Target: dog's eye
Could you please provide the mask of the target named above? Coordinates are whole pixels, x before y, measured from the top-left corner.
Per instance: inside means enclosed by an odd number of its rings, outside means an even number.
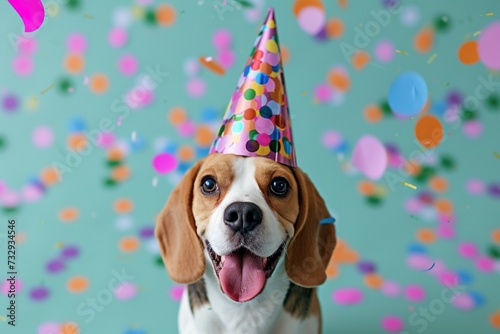
[[[273,179],[270,185],[270,190],[275,194],[279,196],[283,196],[288,192],[289,186],[288,182],[283,178],[282,177],[278,177],[274,179]]]
[[[216,181],[215,181],[213,177],[205,177],[202,181],[201,189],[204,194],[209,194],[213,193],[218,190],[218,186]]]

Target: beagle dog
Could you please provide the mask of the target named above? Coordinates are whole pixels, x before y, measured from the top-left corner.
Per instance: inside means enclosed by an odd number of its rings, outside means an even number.
[[[183,334],[222,333],[232,334],[295,333],[321,333],[321,314],[316,288],[326,280],[325,271],[336,244],[334,224],[320,224],[320,221],[330,216],[324,202],[306,174],[296,167],[289,167],[264,157],[246,157],[229,154],[214,153],[199,161],[189,170],[173,191],[157,220],[155,233],[168,274],[174,281],[188,285],[182,297],[178,319],[179,332]]]

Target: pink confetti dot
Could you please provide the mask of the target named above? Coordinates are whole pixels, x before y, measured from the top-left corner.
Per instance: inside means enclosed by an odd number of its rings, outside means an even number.
[[[192,121],[190,121],[188,120],[179,125],[178,130],[180,136],[184,137],[188,137],[193,136],[196,131],[196,124]]]
[[[220,51],[226,50],[230,48],[232,40],[231,34],[229,30],[223,29],[219,29],[221,30],[216,31],[213,36],[212,41],[215,47],[216,48]]]
[[[331,130],[325,132],[322,138],[323,145],[327,148],[329,149],[333,149],[339,146],[342,142],[342,135],[339,133],[335,131]]]
[[[231,50],[223,50],[218,52],[217,57],[218,62],[226,69],[234,65],[235,61],[235,56],[233,51]]]
[[[81,54],[85,52],[87,47],[87,43],[86,39],[83,35],[78,33],[74,33],[69,36],[67,42],[67,46],[68,50],[70,53]]]
[[[314,92],[314,97],[319,101],[317,102],[323,103],[327,102],[332,98],[333,94],[332,88],[328,85],[326,84],[320,84],[315,87]]]
[[[170,298],[175,301],[180,301],[182,297],[182,295],[185,289],[185,286],[181,285],[177,285],[172,287],[171,287],[169,291]]]
[[[381,287],[381,292],[387,296],[392,297],[398,296],[400,293],[400,287],[398,283],[390,281],[384,281]]]
[[[472,243],[468,242],[462,242],[458,247],[458,251],[461,256],[465,258],[472,258],[477,256],[478,254],[478,250],[476,245]]]
[[[466,311],[474,308],[474,299],[470,296],[466,294],[462,293],[458,295],[456,295],[453,299],[453,305],[458,309]]]
[[[444,272],[437,276],[441,284],[448,287],[457,285],[459,280],[457,274],[453,272]]]
[[[35,38],[20,37],[17,42],[17,46],[18,48],[20,53],[26,55],[31,55],[36,51],[37,47],[37,42]]]
[[[0,289],[2,293],[6,295],[9,293],[11,285],[11,282],[7,280],[5,280],[1,286]],[[14,285],[14,290],[16,293],[20,293],[22,290],[23,285],[22,281],[18,278],[17,278]]]
[[[410,285],[406,287],[405,291],[405,295],[408,300],[416,302],[419,302],[425,299],[425,292],[423,288],[418,285]]]
[[[105,132],[101,133],[100,132],[98,139],[98,145],[104,148],[108,148],[112,146],[113,145],[115,141],[115,135],[114,137],[113,133],[107,132],[108,133]]]
[[[118,68],[123,75],[130,76],[134,74],[135,74],[138,68],[138,63],[136,57],[132,55],[128,54],[121,56],[118,62]]]
[[[13,191],[8,190],[4,192],[0,198],[0,204],[1,204],[6,207],[16,207],[20,202],[21,198],[19,194]]]
[[[410,213],[415,214],[419,212],[423,209],[423,205],[419,199],[417,198],[411,198],[407,200],[406,199],[405,207],[406,211]]]
[[[183,67],[186,74],[190,76],[194,76],[199,73],[200,69],[200,65],[199,64],[196,60],[192,59],[187,59],[184,63]]]
[[[484,28],[480,35],[478,39],[478,51],[480,59],[483,63],[488,69],[496,71],[500,70],[500,44],[498,36],[500,36],[500,21],[495,21]]]
[[[391,61],[393,58],[395,54],[395,49],[393,45],[390,41],[381,41],[376,45],[375,50],[375,55],[378,60],[383,63],[387,63]]]
[[[302,30],[308,34],[313,36],[319,33],[324,26],[325,28],[325,14],[323,10],[319,8],[311,6],[307,6],[298,13],[297,17],[298,23]]]
[[[32,140],[35,146],[39,147],[40,148],[47,148],[51,146],[53,142],[54,137],[52,129],[46,126],[38,126],[33,132],[32,136]]]
[[[111,46],[117,48],[119,48],[124,47],[128,40],[128,35],[126,30],[122,28],[118,27],[115,27],[109,32],[108,37],[108,41]]]
[[[332,297],[333,301],[341,305],[348,305],[357,304],[363,301],[363,292],[356,288],[345,288],[343,289],[339,289],[333,292]]]
[[[41,198],[43,194],[42,190],[38,187],[32,184],[29,184],[22,188],[21,194],[23,201],[28,202],[33,202],[37,201]]]
[[[125,100],[128,106],[129,106],[133,109],[141,108],[146,106],[152,103],[154,99],[154,95],[153,91],[149,90],[144,87],[140,86],[136,86],[128,93]]]
[[[398,333],[403,330],[404,326],[404,322],[398,316],[390,315],[391,316],[387,316],[382,319],[381,324],[382,328],[388,332],[393,333]]]
[[[15,57],[13,60],[12,67],[14,72],[19,76],[27,76],[31,74],[33,70],[33,63],[31,58],[27,56],[23,55],[22,55]]]
[[[465,135],[471,138],[476,138],[480,136],[482,134],[483,130],[483,126],[481,122],[476,120],[472,120],[474,121],[468,121],[464,123],[462,128]]]
[[[124,282],[117,286],[114,291],[115,297],[119,300],[127,300],[131,299],[136,296],[138,290],[135,284],[128,282]]]
[[[456,236],[456,232],[452,225],[445,225],[449,223],[444,223],[438,227],[436,231],[438,236],[441,238],[446,239],[451,239],[455,237]]]
[[[190,97],[197,98],[201,97],[205,94],[206,90],[206,86],[204,80],[200,78],[193,78],[188,81],[186,88],[187,92]]]
[[[177,161],[176,157],[168,153],[160,153],[153,158],[152,163],[153,168],[155,169],[157,173],[162,174],[168,173],[176,169],[177,167]]]
[[[482,181],[478,179],[472,179],[468,181],[467,182],[466,187],[469,193],[475,195],[479,195],[484,194],[486,187],[483,181]]]
[[[411,254],[407,259],[407,263],[410,268],[417,270],[425,270],[429,268],[434,262],[430,260],[427,256],[418,254]]]
[[[61,326],[59,323],[53,322],[45,322],[39,326],[37,330],[37,334],[59,334],[61,331]]]
[[[479,271],[486,272],[491,272],[495,270],[495,264],[494,260],[488,257],[482,256],[475,260],[475,263],[476,267]]]

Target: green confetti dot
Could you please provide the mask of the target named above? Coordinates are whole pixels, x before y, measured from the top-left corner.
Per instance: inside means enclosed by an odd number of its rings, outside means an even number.
[[[392,111],[389,104],[387,100],[384,100],[380,105],[380,107],[382,111],[385,116],[389,116],[392,115]]]
[[[67,8],[74,9],[78,9],[81,5],[81,4],[80,0],[68,0],[66,4],[69,7]]]
[[[64,78],[60,80],[58,84],[58,87],[61,92],[66,94],[69,93],[69,89],[72,87],[72,83],[70,79],[66,78]]]
[[[258,131],[254,130],[251,130],[249,133],[249,138],[253,140],[256,140],[256,138],[258,135],[259,134]]]
[[[144,17],[145,22],[149,23],[147,24],[155,25],[156,23],[156,17],[155,13],[153,9],[148,9],[145,14]]]
[[[443,155],[440,159],[440,164],[442,168],[447,170],[451,170],[455,169],[456,165],[454,159],[447,155]]]
[[[436,172],[435,168],[428,166],[423,166],[421,169],[420,173],[416,176],[413,178],[417,181],[422,183],[427,182],[429,178],[436,174]]]
[[[14,207],[4,207],[3,209],[6,214],[10,214],[15,212],[20,208],[16,206]]]
[[[155,258],[155,264],[159,266],[162,266],[163,268],[164,265],[162,257],[159,255],[158,254]]]
[[[120,160],[108,160],[106,163],[108,167],[114,167],[118,166],[122,164],[122,161]]]
[[[251,1],[241,0],[234,0],[238,3],[243,7],[248,8],[252,8],[254,7],[253,3],[249,2]]]
[[[1,134],[0,137],[0,150],[4,149],[6,146],[7,142],[5,138],[5,136],[4,138]]]
[[[477,112],[474,110],[470,108],[464,108],[462,111],[462,118],[464,121],[475,120],[477,117]]]
[[[450,17],[447,15],[439,15],[435,20],[434,22],[434,26],[437,32],[444,32],[448,30],[450,28],[451,22]]]
[[[116,181],[111,178],[106,178],[104,181],[104,185],[107,187],[112,187],[116,185],[117,184]]]
[[[255,97],[256,93],[254,89],[249,88],[249,89],[246,90],[244,94],[244,98],[247,100],[251,100]]]
[[[499,109],[500,105],[500,100],[499,96],[495,94],[491,94],[486,100],[486,102],[487,106],[491,109]]]
[[[381,197],[373,195],[369,195],[371,196],[367,196],[366,199],[368,204],[373,206],[377,206],[383,203]]]
[[[498,259],[500,258],[500,249],[493,245],[492,245],[488,247],[488,255],[493,258]]]

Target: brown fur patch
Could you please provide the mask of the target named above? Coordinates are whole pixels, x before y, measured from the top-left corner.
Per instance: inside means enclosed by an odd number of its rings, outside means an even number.
[[[187,285],[190,308],[192,313],[197,309],[203,306],[203,305],[210,304],[207,295],[204,279],[202,278],[194,283]]]
[[[309,315],[310,311],[312,311],[311,307],[311,303],[316,293],[314,288],[307,288],[301,287],[297,285],[290,281],[290,286],[287,292],[287,294],[283,303],[284,310],[289,313],[292,317],[303,320]]]

